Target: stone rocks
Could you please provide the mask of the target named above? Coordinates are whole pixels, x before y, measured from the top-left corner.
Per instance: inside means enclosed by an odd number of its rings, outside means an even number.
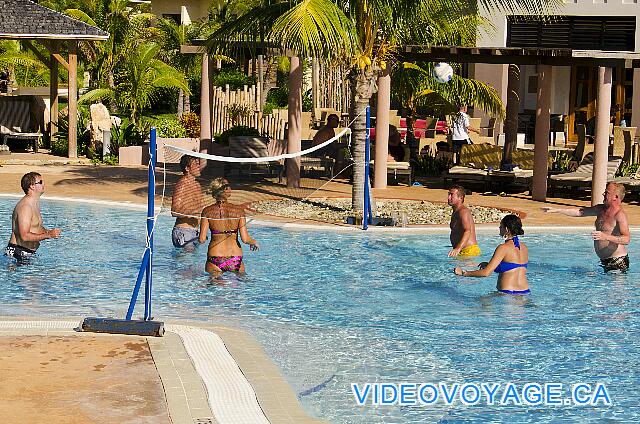
[[[306,201],[280,200],[259,201],[252,204],[252,209],[262,213],[289,218],[316,220],[332,223],[344,223],[347,217],[353,214],[351,207],[351,199],[326,199],[311,199]],[[423,201],[397,200],[381,200],[377,199],[377,216],[384,217],[398,217],[405,213],[409,224],[435,224],[446,225],[450,223],[451,207],[445,204],[432,203]],[[497,223],[508,213],[499,209],[469,205],[476,223]]]

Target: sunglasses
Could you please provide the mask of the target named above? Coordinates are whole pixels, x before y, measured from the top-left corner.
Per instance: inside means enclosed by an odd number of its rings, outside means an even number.
[[[43,184],[43,180],[39,180],[41,181],[36,181],[35,180],[34,185],[40,184]]]

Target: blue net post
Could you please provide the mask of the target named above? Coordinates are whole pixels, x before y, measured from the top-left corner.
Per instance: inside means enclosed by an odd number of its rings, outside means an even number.
[[[149,153],[150,157],[148,175],[148,200],[147,223],[147,243],[132,295],[126,317],[126,320],[131,320],[143,277],[145,277],[145,304],[144,321],[151,320],[151,299],[152,277],[153,236],[155,219],[154,211],[155,205],[155,169],[157,156],[156,147],[156,128],[152,127],[150,135]]]
[[[369,224],[372,220],[372,214],[371,209],[369,188],[370,154],[370,106],[367,106],[366,111],[366,126],[365,149],[364,179],[364,194],[363,217],[363,230],[367,230]]]
[[[155,170],[157,157],[156,138],[156,128],[152,126],[150,134],[149,154],[150,154],[148,181],[148,200],[147,223],[147,234],[149,257],[147,264],[145,287],[145,304],[144,321],[152,320],[151,313],[151,300],[153,276],[152,277],[153,254],[153,238],[155,219]]]

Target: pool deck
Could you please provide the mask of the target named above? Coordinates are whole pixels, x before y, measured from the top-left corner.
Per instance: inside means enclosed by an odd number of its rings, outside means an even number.
[[[74,330],[82,319],[75,317],[67,320],[5,317],[0,320],[0,370],[6,382],[0,385],[0,421],[4,423],[40,422],[45,421],[65,423],[104,422],[161,423],[166,422],[203,424],[221,422],[317,423],[324,422],[308,416],[276,366],[252,337],[238,329],[204,323],[167,322],[167,334],[161,338],[80,333]],[[46,196],[139,205],[146,204],[147,170],[143,167],[115,167],[72,164],[30,157],[25,153],[26,160],[13,155],[12,163],[0,162],[0,194],[21,196],[20,179],[24,173],[35,170],[45,177]],[[550,198],[546,203],[533,201],[526,195],[490,196],[474,193],[467,196],[467,204],[513,209],[526,213],[524,229],[542,231],[549,227],[572,227],[581,232],[592,228],[594,218],[575,218],[543,213],[540,208],[546,205],[560,207],[589,206],[589,199]],[[291,189],[274,181],[235,182],[231,202],[242,203],[259,200],[307,196],[324,184],[323,180],[303,179],[303,188]],[[375,199],[408,199],[445,202],[447,191],[436,183],[434,187],[391,186],[374,192]],[[314,197],[350,197],[351,187],[346,181],[329,182]],[[287,227],[308,226],[345,229],[345,226],[258,216],[255,220],[264,220]],[[623,205],[634,228],[640,227],[640,206],[637,199]],[[447,225],[413,227],[408,230],[433,231],[448,231]],[[167,176],[167,194],[170,194],[179,174],[171,171]],[[495,223],[479,226],[479,231],[497,231]],[[119,402],[128,408],[114,407]],[[403,228],[383,230],[408,231]]]

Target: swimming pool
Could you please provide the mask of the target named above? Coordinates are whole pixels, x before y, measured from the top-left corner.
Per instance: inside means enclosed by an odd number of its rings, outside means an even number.
[[[211,285],[203,271],[205,250],[202,246],[195,254],[175,251],[170,242],[171,218],[162,215],[157,226],[154,283],[154,316],[159,319],[178,318],[221,322],[241,326],[254,335],[279,366],[310,414],[338,423],[427,422],[639,422],[640,414],[635,392],[640,384],[639,293],[640,254],[631,252],[631,271],[626,275],[605,275],[598,268],[588,231],[571,234],[534,234],[523,238],[530,248],[529,278],[533,294],[525,300],[508,296],[493,296],[495,279],[457,279],[450,273],[456,261],[447,259],[447,234],[423,235],[296,231],[250,225],[250,232],[260,243],[261,251],[245,255],[249,275],[241,280],[230,276],[226,285]],[[63,238],[44,242],[34,263],[23,267],[13,267],[5,257],[0,258],[0,315],[53,316],[124,316],[144,245],[145,211],[86,204],[73,204],[42,199],[44,224],[63,228]],[[512,382],[520,387],[525,383],[605,383],[613,405],[596,407],[467,405],[437,403],[430,406],[356,406],[350,383],[453,383]],[[8,240],[11,211],[17,199],[0,198],[0,228]],[[487,257],[500,239],[492,234],[480,234],[480,244]]]

